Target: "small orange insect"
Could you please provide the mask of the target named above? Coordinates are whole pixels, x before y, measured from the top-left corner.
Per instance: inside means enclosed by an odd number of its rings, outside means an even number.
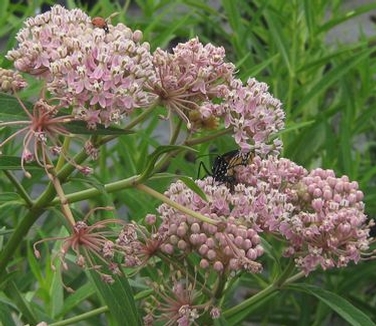
[[[94,27],[102,28],[107,33],[109,33],[109,29],[107,24],[107,20],[101,17],[95,17],[92,19],[92,23]]]
[[[108,21],[109,22],[111,22],[111,18],[112,18],[118,15],[119,13],[117,12],[112,13],[109,17],[105,19],[102,17],[95,17],[92,19],[92,23],[94,27],[102,28],[105,32],[105,33],[109,33]]]

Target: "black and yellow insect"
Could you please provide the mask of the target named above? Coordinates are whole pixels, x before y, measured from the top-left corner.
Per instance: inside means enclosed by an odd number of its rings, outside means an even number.
[[[240,150],[233,150],[221,155],[217,156],[214,161],[210,173],[201,161],[200,166],[202,165],[207,174],[211,175],[216,182],[224,183],[232,189],[236,183],[236,178],[234,174],[235,173],[234,168],[238,166],[245,166],[249,164],[252,160],[254,156],[254,153],[250,152],[245,153]]]

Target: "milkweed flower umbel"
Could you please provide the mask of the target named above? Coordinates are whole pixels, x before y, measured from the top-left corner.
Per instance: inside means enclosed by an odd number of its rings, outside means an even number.
[[[198,256],[200,260],[199,265],[204,269],[213,270],[219,273],[228,273],[243,270],[253,273],[261,272],[261,264],[255,260],[264,253],[260,243],[260,238],[256,229],[241,216],[232,213],[237,212],[238,206],[247,206],[247,202],[241,200],[235,201],[239,196],[243,197],[242,188],[238,193],[236,186],[233,194],[225,185],[213,184],[213,178],[209,177],[203,180],[196,180],[196,184],[203,190],[207,197],[206,201],[180,181],[172,184],[165,195],[173,201],[202,214],[218,223],[215,225],[203,222],[180,211],[166,204],[162,204],[158,209],[158,215],[152,218],[150,213],[147,219],[155,221],[161,219],[160,225],[153,225],[153,230],[150,234],[149,239],[158,239],[158,253],[180,257],[194,254]],[[137,257],[132,261],[138,261],[139,254],[143,254],[145,239],[132,237],[136,239],[125,246],[125,252],[131,252]],[[136,248],[140,248],[139,253]]]
[[[363,194],[359,189],[357,182],[352,181],[346,176],[337,178],[332,170],[314,169],[310,173],[290,160],[271,156],[263,160],[256,156],[248,166],[240,166],[236,169],[238,181],[248,185],[264,184],[265,189],[263,201],[258,203],[257,223],[264,231],[287,240],[286,256],[294,258],[298,267],[307,274],[321,266],[324,269],[347,266],[351,261],[357,263],[367,251],[372,240],[369,236],[370,228],[373,224],[372,219],[369,223],[364,212]],[[287,203],[282,210],[271,210],[271,198],[277,198],[269,196],[278,189],[278,197]]]
[[[165,326],[172,325],[200,325],[200,319],[207,314],[206,320],[219,318],[221,314],[221,310],[217,307],[213,305],[214,298],[206,298],[203,292],[203,284],[200,284],[196,279],[192,280],[187,277],[187,274],[176,271],[172,271],[169,278],[164,277],[160,282],[153,282],[151,285],[155,292],[155,296],[149,296],[147,300],[144,304],[147,314],[143,319],[145,325],[154,325],[155,322],[162,322]]]
[[[366,255],[372,240],[369,236],[370,228],[373,224],[372,220],[368,222],[364,212],[363,193],[359,189],[357,182],[352,181],[346,176],[337,178],[332,170],[325,170],[318,168],[302,179],[299,186],[299,200],[296,204],[297,212],[288,220],[282,221],[280,229],[281,233],[288,241],[289,245],[286,251],[286,255],[295,257],[297,265],[307,274],[320,266],[325,270],[336,267],[345,267],[351,262],[358,263],[364,254]]]
[[[110,273],[117,274],[121,273],[115,258],[119,251],[118,245],[111,240],[116,235],[116,231],[109,228],[109,225],[124,225],[123,221],[115,219],[109,219],[96,222],[90,225],[86,222],[86,218],[81,221],[77,221],[72,227],[71,233],[68,237],[54,238],[46,238],[34,243],[34,253],[38,259],[41,255],[37,247],[40,243],[52,240],[61,240],[62,244],[57,254],[57,256],[63,264],[64,269],[68,268],[65,258],[69,251],[72,250],[76,256],[76,264],[83,268],[93,269],[98,272],[105,283],[112,283],[113,279]],[[90,211],[87,216],[95,210],[104,208],[97,208]],[[110,209],[106,207],[103,209]]]
[[[160,102],[168,109],[169,113],[176,113],[186,122],[189,129],[197,129],[201,127],[215,127],[215,112],[203,111],[201,106],[206,102],[222,97],[222,93],[226,90],[232,79],[235,71],[235,66],[231,63],[225,62],[225,51],[223,47],[217,47],[211,44],[202,45],[197,37],[184,43],[180,43],[169,53],[159,48],[153,53],[153,62],[156,72],[157,78],[155,83],[149,83],[151,89],[157,95]]]
[[[282,148],[282,142],[277,138],[271,142],[271,138],[284,128],[284,123],[285,115],[280,101],[272,96],[268,91],[268,85],[253,78],[249,78],[244,86],[240,81],[233,80],[231,92],[226,94],[222,104],[224,112],[225,127],[233,127],[233,136],[236,142],[243,151],[247,151],[252,150],[263,156],[271,154],[278,155]]]
[[[50,11],[27,20],[23,29],[17,34],[18,48],[8,52],[7,58],[14,61],[15,67],[21,71],[38,76],[46,81],[47,89],[59,99],[62,106],[72,106],[75,117],[87,122],[90,128],[95,128],[96,124],[101,123],[107,125],[118,122],[126,115],[130,113],[135,109],[150,106],[156,96],[144,90],[144,85],[147,81],[153,82],[155,77],[149,43],[141,43],[142,35],[140,31],[133,31],[121,23],[111,27],[111,33],[106,33],[105,29],[95,28],[92,23],[90,17],[80,10],[68,10],[56,4]]]
[[[370,244],[369,229],[372,223],[367,223],[362,200],[363,196],[356,182],[350,182],[347,176],[336,178],[333,171],[317,169],[310,172],[289,160],[271,155],[264,159],[256,154],[247,166],[240,165],[233,168],[234,183],[232,189],[220,182],[215,182],[211,177],[195,181],[206,196],[205,200],[181,181],[172,184],[165,194],[172,201],[210,218],[215,224],[204,222],[181,211],[166,203],[159,206],[157,215],[149,214],[146,218],[154,227],[148,236],[145,232],[141,238],[134,237],[130,243],[125,245],[125,252],[130,253],[129,259],[137,264],[138,257],[145,252],[146,244],[158,239],[153,248],[153,254],[161,253],[173,257],[187,257],[192,254],[199,258],[199,265],[202,269],[222,273],[230,273],[242,270],[254,273],[262,271],[262,265],[257,261],[264,251],[260,238],[271,235],[285,245],[285,256],[294,258],[298,268],[307,274],[321,266],[324,269],[346,266],[351,261],[356,263],[366,254]],[[145,258],[141,264],[147,263]]]
[[[284,112],[281,107],[281,102],[273,97],[268,91],[268,86],[250,77],[244,86],[242,81],[235,78],[235,66],[231,63],[225,61],[225,51],[223,47],[217,47],[211,44],[202,45],[197,37],[184,43],[180,43],[169,53],[158,48],[153,55],[153,62],[155,67],[157,78],[155,83],[150,85],[152,91],[157,95],[159,100],[169,111],[168,117],[173,112],[186,122],[189,129],[196,130],[202,128],[215,129],[218,125],[218,120],[223,118],[226,128],[232,128],[235,140],[244,152],[252,149],[261,154],[279,154],[283,143],[277,139],[271,142],[271,138],[284,128]]]
[[[65,124],[75,120],[73,116],[69,115],[64,115],[58,116],[58,107],[51,105],[43,99],[39,99],[34,105],[32,111],[29,111],[19,99],[19,103],[25,114],[25,120],[10,121],[0,123],[0,127],[6,126],[10,127],[19,126],[23,126],[6,139],[0,143],[0,148],[20,134],[24,134],[22,151],[21,156],[21,166],[26,176],[31,176],[25,169],[25,163],[35,161],[41,166],[45,168],[49,167],[51,163],[51,157],[61,153],[69,162],[78,168],[82,168],[69,159],[66,154],[62,150],[62,145],[59,136],[70,137],[73,135],[66,129]]]

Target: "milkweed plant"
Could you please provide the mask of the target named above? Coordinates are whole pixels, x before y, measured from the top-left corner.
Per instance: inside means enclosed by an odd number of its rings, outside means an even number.
[[[225,49],[195,37],[180,42],[170,49],[153,48],[143,38],[143,32],[101,17],[91,17],[80,9],[69,10],[55,4],[50,10],[27,19],[15,37],[17,43],[5,56],[14,67],[0,69],[0,82],[3,104],[0,110],[2,180],[12,190],[3,194],[2,209],[18,215],[14,225],[3,222],[0,271],[6,296],[12,289],[13,276],[26,268],[21,261],[11,261],[29,232],[36,233],[24,252],[36,275],[35,266],[44,262],[47,267],[39,272],[39,278],[26,281],[36,288],[49,279],[55,286],[49,296],[60,296],[62,301],[78,297],[82,283],[72,281],[75,274],[89,279],[101,301],[88,299],[90,306],[73,316],[63,309],[49,314],[36,306],[46,304],[47,293],[38,293],[24,300],[28,313],[18,310],[19,318],[29,324],[52,325],[70,317],[76,322],[107,313],[108,319],[130,325],[232,325],[246,320],[257,309],[285,291],[299,293],[311,275],[330,275],[331,271],[361,264],[374,257],[370,230],[374,222],[365,215],[364,195],[356,180],[323,168],[308,169],[281,155],[283,142],[280,136],[285,126],[285,113],[281,101],[271,94],[267,84],[252,77],[242,80],[235,65],[226,58]],[[214,139],[232,136],[233,155],[215,152],[224,162],[219,181],[216,174],[218,166],[208,167],[197,176],[200,147],[209,150]],[[104,165],[111,172],[113,159],[123,162],[123,169],[112,175],[117,178],[103,184],[97,168]],[[130,167],[128,157],[137,157],[140,147],[127,145],[136,139],[147,139],[146,155],[139,158],[137,166]],[[193,158],[191,172],[168,169],[178,157]],[[338,296],[340,304],[371,323],[367,316]],[[320,296],[330,295],[319,284],[310,282],[305,291],[321,290]],[[126,203],[133,199],[143,216],[133,216]],[[112,194],[121,193],[125,201],[108,203]],[[125,147],[126,156],[113,153],[116,146]],[[163,133],[163,141],[156,140],[156,130]],[[31,191],[29,184],[40,185]],[[55,227],[43,227],[50,221]],[[56,234],[56,224],[62,228]],[[147,206],[151,200],[155,208]],[[128,193],[137,194],[127,199]]]

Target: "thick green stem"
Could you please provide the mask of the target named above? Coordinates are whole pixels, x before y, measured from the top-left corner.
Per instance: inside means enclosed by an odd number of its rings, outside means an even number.
[[[92,309],[88,312],[79,315],[71,318],[65,319],[65,320],[52,323],[49,323],[49,326],[61,326],[78,324],[81,321],[86,321],[88,318],[102,314],[109,311],[109,309],[106,305],[102,307],[96,309]]]
[[[48,206],[49,202],[55,197],[56,193],[54,188],[51,183],[44,192],[30,209],[29,211],[23,218],[17,227],[16,227],[14,232],[2,251],[0,253],[0,281],[4,275],[5,270],[7,265],[13,254],[24,238],[32,226],[44,211],[46,206]]]
[[[278,287],[273,283],[267,287],[249,298],[243,301],[239,304],[223,312],[223,316],[226,318],[229,318],[251,307],[271,295],[275,292],[279,290],[279,287]]]
[[[301,278],[305,276],[303,272],[299,272],[292,276],[288,278],[289,274],[290,276],[293,271],[295,266],[292,261],[278,279],[277,279],[271,284],[251,297],[243,301],[239,304],[227,310],[223,313],[224,317],[230,318],[232,316],[255,305],[273,294],[278,291],[284,286],[288,284],[292,283]]]
[[[65,195],[67,202],[72,203],[77,202],[98,196],[104,192],[97,188],[91,188],[85,190]],[[129,178],[111,183],[104,185],[104,190],[106,193],[110,193],[129,188],[135,185],[138,181],[139,176],[137,175]],[[59,198],[55,198],[50,202],[50,207],[59,203]]]

